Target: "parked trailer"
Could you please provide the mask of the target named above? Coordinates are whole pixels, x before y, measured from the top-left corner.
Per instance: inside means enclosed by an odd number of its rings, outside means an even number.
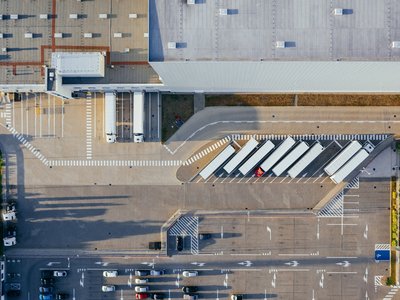
[[[275,145],[269,140],[263,144],[249,159],[239,168],[240,173],[245,176],[269,153],[275,148]]]
[[[228,145],[228,146],[212,160],[199,174],[204,180],[205,180],[210,176],[225,162],[235,153],[235,149],[230,145]]]
[[[273,173],[277,176],[279,176],[286,170],[308,150],[309,148],[308,144],[305,142],[300,142],[294,149],[277,164],[272,170]]]
[[[235,169],[237,168],[237,167],[257,146],[259,144],[258,141],[253,138],[251,138],[231,160],[224,166],[224,170],[229,174]]]
[[[369,153],[364,149],[362,149],[354,155],[348,162],[337,171],[334,175],[330,176],[331,180],[337,184],[338,184],[344,180],[351,173],[369,156]]]
[[[316,142],[298,162],[288,170],[288,173],[291,178],[295,178],[313,161],[323,152],[324,148],[320,143]]]
[[[336,172],[354,155],[362,148],[361,144],[357,141],[353,141],[347,145],[344,150],[341,151],[324,169],[325,172],[330,176],[334,174]]]
[[[290,137],[289,137],[284,141],[283,141],[273,153],[260,165],[261,169],[265,172],[266,172],[277,163],[279,159],[289,151],[292,146],[296,143],[294,139]]]
[[[134,92],[133,107],[134,114],[133,115],[133,128],[134,142],[139,143],[144,141],[144,92]]]
[[[115,143],[116,141],[116,94],[113,92],[106,92],[105,95],[105,127],[106,141],[109,143]]]

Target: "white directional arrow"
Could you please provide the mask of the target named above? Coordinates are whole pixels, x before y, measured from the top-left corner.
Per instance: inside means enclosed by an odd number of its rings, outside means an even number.
[[[364,282],[366,282],[367,284],[368,280],[368,267],[366,267],[365,273],[363,278]]]
[[[221,239],[225,238],[224,237],[224,228],[225,227],[221,226]]]
[[[272,287],[275,288],[276,286],[276,273],[274,273],[273,278],[273,280],[271,282]]]
[[[320,220],[318,217],[317,230],[317,239],[321,238],[320,237]]]
[[[217,288],[217,291],[216,300],[219,300],[219,290]]]
[[[68,256],[67,260],[68,262],[68,268],[70,268],[70,258]]]
[[[368,300],[369,299],[367,291],[366,290],[365,299]]]
[[[180,287],[180,275],[178,272],[177,277],[177,279],[175,283],[178,288]]]
[[[268,225],[267,227],[267,231],[269,234],[269,238],[271,242],[272,236],[272,232],[270,227]]]
[[[75,288],[73,288],[73,295],[72,299],[75,300]]]
[[[46,264],[48,265],[46,266],[52,266],[58,264],[60,264],[60,262],[50,262]]]
[[[130,273],[129,278],[127,283],[129,287],[132,287],[132,273]]]
[[[321,278],[319,284],[320,287],[323,288],[324,288],[324,275],[322,272]]]
[[[84,273],[83,271],[81,277],[80,282],[80,284],[83,288],[84,286],[84,280],[85,276],[84,278]]]
[[[244,266],[249,267],[252,265],[252,262],[248,260],[246,261],[244,261],[237,264],[239,264]]]
[[[168,293],[169,297],[168,295],[168,300],[171,300],[171,291],[172,290],[168,289]]]
[[[140,264],[146,265],[150,267],[153,267],[155,265],[154,261],[152,262],[143,262]]]
[[[312,293],[312,300],[315,300],[315,293],[313,288]]]
[[[295,267],[299,265],[300,264],[296,261],[293,261],[285,263],[287,265],[292,266],[290,267]]]
[[[366,224],[365,231],[364,230],[364,235],[363,235],[365,239],[368,239],[368,224]]]
[[[205,264],[206,263],[202,263],[195,262],[191,263],[191,264],[199,266],[199,267],[203,267]]]
[[[121,290],[121,293],[120,300],[123,300],[123,290]]]
[[[97,261],[99,262],[95,262],[95,264],[100,265],[104,267],[108,266],[110,264],[107,262],[103,262]]]
[[[342,261],[344,262],[335,263],[338,265],[345,267],[347,267],[351,265],[351,263],[347,261]]]
[[[228,273],[225,274],[224,287],[226,287],[227,289],[228,285]]]

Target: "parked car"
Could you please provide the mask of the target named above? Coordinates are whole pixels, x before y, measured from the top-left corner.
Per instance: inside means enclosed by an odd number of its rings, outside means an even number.
[[[149,276],[150,272],[149,270],[135,270],[135,276]]]
[[[149,288],[148,286],[135,286],[135,292],[139,293],[146,292],[150,289]]]
[[[198,295],[197,294],[193,294],[189,295],[190,294],[184,294],[184,295],[183,299],[188,300],[196,300],[198,299]]]
[[[67,277],[67,271],[63,270],[56,270],[53,272],[53,276],[56,277]]]
[[[146,293],[136,293],[135,298],[139,300],[140,299],[145,299],[149,297],[150,296]]]
[[[3,240],[4,246],[9,247],[15,245],[16,245],[16,237],[7,237],[3,238]]]
[[[50,277],[52,278],[41,278],[41,282],[42,286],[49,286],[54,284],[54,278]]]
[[[57,293],[55,298],[57,299],[55,300],[63,300],[68,298],[69,296],[69,294],[67,293]]]
[[[176,250],[178,251],[182,251],[183,249],[183,237],[181,236],[177,236],[176,239]]]
[[[164,299],[164,294],[160,293],[154,293],[152,297],[154,300],[160,300]]]
[[[182,277],[194,277],[198,276],[198,271],[189,271],[185,270],[187,271],[183,271],[182,275],[184,276]]]
[[[212,238],[212,234],[208,233],[201,233],[199,234],[199,238],[200,240],[204,240],[211,239]]]
[[[39,289],[39,293],[45,294],[47,293],[51,293],[53,292],[53,288],[48,286],[40,286]]]
[[[150,273],[150,275],[154,276],[158,276],[166,274],[165,273],[165,271],[163,270],[151,270]]]
[[[186,286],[182,287],[182,292],[187,294],[196,292],[198,291],[198,287],[194,286]]]
[[[157,241],[158,242],[149,242],[149,249],[152,250],[161,250],[162,246],[161,242]]]
[[[115,290],[115,286],[113,285],[103,285],[102,288],[102,292],[114,292]]]
[[[146,278],[136,278],[135,281],[136,284],[144,284],[148,282],[148,279]]]
[[[110,270],[112,271],[104,271],[103,273],[103,277],[117,277],[118,275],[118,271],[114,270]]]
[[[231,300],[242,300],[243,299],[243,295],[241,294],[232,294],[231,296]]]

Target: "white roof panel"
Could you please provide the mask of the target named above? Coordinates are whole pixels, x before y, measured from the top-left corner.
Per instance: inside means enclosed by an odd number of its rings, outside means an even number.
[[[104,55],[100,52],[56,52],[52,54],[52,67],[56,69],[58,74],[64,77],[104,77],[105,62]]]

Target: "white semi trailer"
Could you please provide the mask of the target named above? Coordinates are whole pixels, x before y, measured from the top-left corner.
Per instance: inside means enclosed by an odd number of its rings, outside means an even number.
[[[370,154],[374,148],[371,144],[368,143],[360,150],[349,160],[334,174],[330,176],[331,180],[337,184],[341,183],[344,179],[350,175],[365,159],[367,159]]]
[[[289,136],[286,140],[281,143],[276,149],[260,166],[264,173],[266,172],[274,166],[291,148],[296,143],[294,139]]]
[[[291,178],[295,178],[296,177],[314,160],[323,152],[324,148],[320,143],[316,142],[302,158],[293,166],[288,170],[288,173]]]
[[[294,147],[294,149],[279,162],[272,170],[273,173],[277,176],[279,176],[300,158],[309,148],[308,144],[303,141],[298,144],[298,145]]]
[[[354,155],[362,148],[362,145],[357,141],[352,141],[324,168],[324,171],[330,176],[331,176],[336,172]]]
[[[109,143],[115,143],[116,141],[116,94],[113,92],[106,92],[105,95],[105,121],[104,128],[106,136],[106,141]]]
[[[144,92],[134,92],[133,111],[133,128],[134,142],[139,143],[144,141]]]

